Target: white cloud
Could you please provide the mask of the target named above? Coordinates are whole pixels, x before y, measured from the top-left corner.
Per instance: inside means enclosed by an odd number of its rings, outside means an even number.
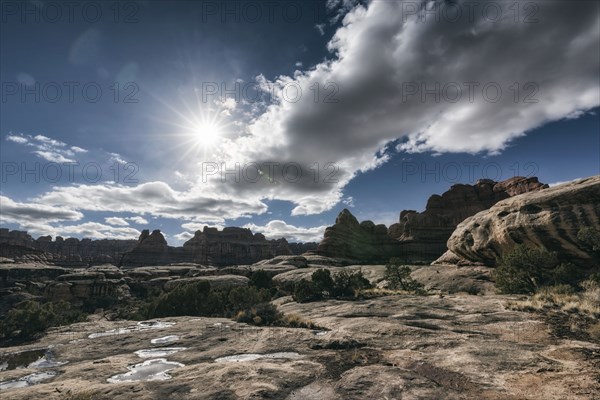
[[[322,37],[325,33],[325,24],[316,24],[315,27]]]
[[[50,162],[63,163],[71,163],[76,161],[71,158],[76,153],[86,153],[87,150],[77,146],[72,146],[67,149],[67,144],[59,140],[53,139],[47,136],[39,134],[34,136],[22,134],[18,135],[9,134],[6,138],[8,141],[34,148],[32,153],[45,160]]]
[[[187,241],[193,237],[195,235],[187,231],[186,233],[185,231],[178,234],[174,235],[174,238],[181,242],[183,242]]]
[[[78,225],[59,225],[53,226],[45,224],[22,224],[21,228],[27,230],[29,234],[37,235],[66,236],[95,239],[120,239],[125,240],[138,238],[140,234],[139,230],[129,227],[117,227],[94,222],[86,222]]]
[[[117,153],[110,152],[108,153],[110,157],[109,162],[121,164],[125,164],[129,163],[127,161],[123,159],[121,155]]]
[[[222,222],[226,219],[233,219],[254,214],[260,214],[266,212],[267,206],[259,200],[233,198],[223,195],[218,195],[201,187],[185,191],[176,191],[164,182],[148,182],[135,186],[125,186],[114,183],[110,183],[91,185],[82,184],[65,187],[56,187],[51,191],[40,195],[36,200],[42,203],[67,207],[71,209],[93,211],[128,212],[142,215],[147,214],[168,218],[178,218],[197,221],[216,223]]]
[[[498,153],[512,140],[539,126],[600,105],[600,83],[597,78],[600,43],[597,9],[593,2],[579,2],[576,7],[567,2],[546,2],[538,11],[539,24],[506,18],[494,24],[482,12],[475,13],[473,22],[469,13],[463,13],[463,19],[452,22],[430,15],[424,20],[413,14],[406,14],[403,1],[372,1],[366,6],[358,5],[345,15],[343,22],[328,45],[333,58],[293,77],[279,76],[271,82],[261,75],[256,78],[259,86],[265,90],[275,87],[276,100],[248,126],[249,134],[223,141],[221,150],[226,161],[299,163],[305,175],[296,182],[240,182],[222,186],[221,191],[233,197],[288,200],[294,203],[293,215],[315,214],[329,209],[343,200],[342,189],[358,173],[375,168],[388,160],[388,154],[381,151],[390,142],[401,139],[398,151],[445,153],[449,152]],[[493,90],[483,93],[483,87],[498,84],[504,95],[496,102],[492,102]],[[331,8],[344,10],[355,5],[353,1],[330,1]],[[413,84],[424,93],[433,87],[436,95],[408,95]],[[506,15],[511,15],[511,3],[493,2]],[[326,181],[328,162],[336,166],[334,180]],[[442,16],[451,2],[429,2],[436,5]],[[461,98],[455,101],[451,95],[456,83],[461,89]],[[472,100],[466,82],[477,82]],[[318,180],[312,174],[311,169],[316,163],[321,169]],[[520,87],[519,102],[514,101],[515,81]],[[525,95],[532,95],[538,102],[524,103]],[[322,88],[315,102],[314,87]],[[478,3],[481,11],[491,0]],[[304,96],[294,97],[299,87]]]
[[[200,230],[201,231],[205,228],[203,227],[216,228],[220,230],[221,230],[225,227],[224,226],[220,224],[215,224],[196,222],[188,222],[190,223],[185,223],[181,225],[182,228],[193,232]]]
[[[32,138],[48,146],[57,147],[62,147],[66,146],[66,143],[53,139],[43,135],[37,135]]]
[[[140,216],[133,216],[135,217],[130,217],[126,219],[134,222],[138,224],[145,225],[149,223],[146,219]]]
[[[77,211],[68,209],[63,206],[53,206],[41,203],[30,203],[14,202],[11,198],[4,196],[0,196],[0,223],[13,223],[17,224],[32,223],[46,224],[51,222],[68,221],[77,221],[83,218],[83,214]]]
[[[9,141],[20,144],[24,144],[28,143],[28,139],[21,135],[16,135],[10,134],[6,136],[6,140]]]
[[[254,232],[259,232],[265,235],[269,239],[278,239],[284,237],[291,242],[318,242],[322,240],[324,232],[327,226],[322,226],[307,228],[291,225],[281,220],[271,220],[265,226],[260,226],[252,223],[244,225],[245,228],[249,228]]]
[[[549,186],[552,187],[568,183],[579,181],[580,180],[584,178],[576,178],[571,180],[565,181],[561,181],[550,183]]]
[[[108,217],[104,219],[106,223],[115,226],[129,226],[129,224],[125,219],[118,217]]]
[[[58,152],[49,151],[37,150],[36,151],[32,152],[45,160],[50,162],[63,163],[67,163],[74,162],[74,160],[67,158],[63,155]]]

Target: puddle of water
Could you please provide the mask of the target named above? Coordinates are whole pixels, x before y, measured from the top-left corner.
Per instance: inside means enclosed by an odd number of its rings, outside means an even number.
[[[52,371],[48,371],[46,372],[39,372],[24,376],[24,377],[10,381],[0,382],[0,390],[4,390],[9,389],[26,387],[38,384],[44,381],[55,377],[59,373]]]
[[[166,336],[153,339],[151,341],[152,344],[163,344],[175,342],[179,340],[179,336],[175,335],[170,335]]]
[[[215,362],[246,362],[255,361],[261,359],[298,359],[304,357],[298,353],[294,352],[277,352],[279,353],[257,354],[252,354],[252,353],[236,355],[222,357],[215,359]]]
[[[34,362],[30,364],[29,364],[27,368],[50,368],[60,366],[68,363],[68,361],[60,362],[55,360],[54,358],[47,354],[47,355]]]
[[[142,363],[131,366],[128,366],[129,372],[122,374],[114,375],[106,380],[110,383],[114,383],[138,381],[146,381],[167,380],[172,377],[167,372],[171,370],[185,366],[186,365],[180,363],[167,361],[166,359],[162,358],[160,359],[154,359],[145,361]]]
[[[314,333],[317,336],[323,336],[327,334],[329,332],[327,331],[318,331]]]
[[[119,335],[134,332],[150,330],[167,328],[175,325],[175,322],[151,321],[142,321],[137,323],[137,325],[123,328],[119,328],[110,330],[103,332],[99,332],[88,335],[88,338],[92,339],[101,337]]]
[[[29,350],[16,353],[11,353],[0,356],[0,371],[24,368],[50,368],[66,364],[67,362],[57,362],[50,350],[44,349],[35,349],[33,350]]]
[[[186,347],[165,347],[164,348],[148,349],[144,349],[133,352],[139,357],[142,358],[152,358],[165,357],[178,352],[183,351],[187,349]]]

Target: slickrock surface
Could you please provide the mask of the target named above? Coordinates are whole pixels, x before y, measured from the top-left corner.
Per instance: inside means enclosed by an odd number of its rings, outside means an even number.
[[[56,376],[35,386],[2,390],[0,397],[13,400],[46,399],[63,399],[67,394],[94,393],[101,399],[247,399],[251,398],[340,400],[367,399],[427,399],[564,400],[595,399],[600,397],[600,344],[587,337],[567,337],[552,322],[532,314],[504,309],[507,296],[436,295],[432,296],[392,296],[354,302],[334,301],[298,304],[286,298],[275,300],[284,313],[301,315],[326,329],[319,331],[285,328],[258,328],[222,319],[179,317],[160,320],[176,324],[147,324],[143,330],[132,321],[111,322],[100,320],[63,327],[31,345],[2,349],[3,353],[51,347],[56,362],[69,362],[47,369],[19,369],[0,372],[0,381],[16,379],[37,371],[54,371]],[[128,372],[127,367],[144,362],[134,351],[162,347],[188,348],[163,357],[172,365],[185,364],[169,371],[170,379],[161,381],[109,383],[107,378]],[[173,335],[178,336],[165,345],[150,344],[152,339]],[[89,338],[89,334],[107,331],[121,327],[119,334]]]

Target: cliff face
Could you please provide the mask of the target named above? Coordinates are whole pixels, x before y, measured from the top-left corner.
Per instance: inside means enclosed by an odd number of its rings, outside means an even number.
[[[497,202],[519,194],[538,191],[549,186],[539,182],[537,178],[514,177],[500,182],[489,180],[478,180],[475,185],[457,184],[441,195],[433,195],[429,198],[425,211],[420,213],[413,210],[405,210],[400,213],[399,222],[390,226],[388,233],[390,237],[394,238],[404,243],[408,258],[413,258],[412,254],[422,259],[431,261],[441,256],[447,249],[447,242],[458,224],[467,218],[481,211],[489,208]]]
[[[519,244],[537,247],[542,246],[551,251],[556,251],[560,259],[588,266],[598,262],[591,253],[577,238],[577,233],[581,228],[588,227],[600,230],[600,175],[571,183],[565,184],[540,191],[523,194],[501,201],[487,210],[480,212],[460,223],[448,241],[448,248],[453,253],[444,255],[448,260],[453,254],[465,260],[491,265],[495,264],[497,256],[511,250]]]

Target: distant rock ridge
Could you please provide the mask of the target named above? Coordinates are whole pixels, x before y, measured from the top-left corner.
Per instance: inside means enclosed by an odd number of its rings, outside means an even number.
[[[299,251],[304,252],[314,248],[311,244],[289,243],[285,238],[269,240],[261,233],[253,233],[249,228],[231,227],[226,227],[222,230],[206,226],[201,230],[196,231],[193,237],[184,243],[182,247],[173,247],[169,246],[160,231],[143,231],[136,246],[123,255],[120,265],[127,267],[131,267],[147,265],[157,265],[173,263],[190,263],[219,266],[240,265],[252,264],[256,262],[278,256],[292,255]]]
[[[70,238],[65,239],[58,235],[53,241],[51,236],[42,236],[35,240],[27,232],[0,228],[0,257],[13,258],[18,258],[28,261],[68,266],[83,266],[91,264],[117,263],[125,252],[138,243],[134,240],[118,240],[106,239],[98,240]]]

